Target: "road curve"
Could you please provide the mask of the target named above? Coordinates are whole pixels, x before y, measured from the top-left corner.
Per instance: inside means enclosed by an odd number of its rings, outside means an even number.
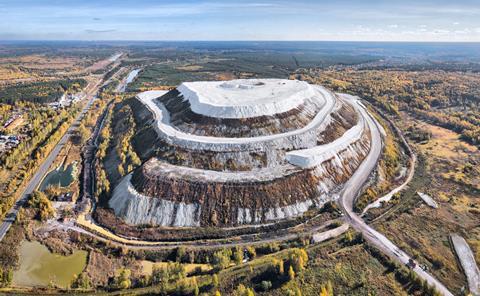
[[[356,231],[362,233],[364,239],[376,247],[385,254],[403,264],[408,263],[411,258],[382,234],[366,224],[364,220],[353,211],[354,202],[358,194],[369,177],[370,173],[374,170],[382,150],[382,139],[379,129],[381,128],[361,103],[358,98],[348,95],[342,94],[341,96],[359,107],[360,111],[366,120],[371,132],[372,141],[371,148],[369,153],[352,177],[348,180],[340,194],[338,201],[345,215],[346,219]],[[440,282],[431,275],[422,269],[417,264],[413,271],[421,278],[425,280],[439,292],[443,295],[448,296],[454,295]]]

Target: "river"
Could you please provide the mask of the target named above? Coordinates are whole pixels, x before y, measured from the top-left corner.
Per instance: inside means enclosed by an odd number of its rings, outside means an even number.
[[[142,69],[134,69],[128,74],[123,85],[117,90],[120,92],[125,92],[128,85],[130,83],[135,79],[141,70]]]

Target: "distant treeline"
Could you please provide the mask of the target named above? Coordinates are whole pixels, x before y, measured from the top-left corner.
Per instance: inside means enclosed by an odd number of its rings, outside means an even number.
[[[60,80],[43,82],[23,83],[6,87],[7,88],[0,89],[0,103],[14,104],[17,101],[28,101],[36,103],[49,103],[58,100],[66,91],[71,92],[75,92],[79,91],[87,85],[86,79],[67,79],[65,80]]]
[[[336,91],[352,93],[358,95],[374,104],[383,110],[393,115],[398,115],[400,111],[405,111],[420,119],[459,133],[463,140],[480,147],[480,77],[479,73],[461,72],[429,71],[373,70],[331,70],[308,69],[297,72],[296,77],[324,85]]]

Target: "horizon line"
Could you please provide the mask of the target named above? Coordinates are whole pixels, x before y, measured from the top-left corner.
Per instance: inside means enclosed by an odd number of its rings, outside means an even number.
[[[366,43],[448,43],[452,44],[457,43],[468,43],[473,44],[480,43],[480,41],[469,41],[447,40],[431,40],[427,41],[421,40],[407,40],[409,41],[401,40],[343,40],[272,40],[267,39],[259,40],[252,39],[250,40],[216,40],[212,39],[202,40],[198,39],[192,40],[169,40],[162,39],[154,40],[144,39],[146,40],[111,39],[92,39],[88,40],[84,39],[0,39],[0,42],[133,42],[202,42],[286,42],[308,42],[312,43],[317,42],[337,42]]]

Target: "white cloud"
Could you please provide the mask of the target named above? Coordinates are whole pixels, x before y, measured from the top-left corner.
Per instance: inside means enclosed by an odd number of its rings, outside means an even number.
[[[471,34],[471,30],[467,28],[460,30],[456,30],[452,33],[459,35],[466,35]]]
[[[111,33],[116,31],[116,29],[112,29],[98,30],[89,29],[85,30],[85,32],[90,34],[107,33]]]
[[[445,35],[450,33],[450,31],[448,30],[440,29],[436,29],[438,30],[434,30],[433,33],[434,34],[441,35]]]

